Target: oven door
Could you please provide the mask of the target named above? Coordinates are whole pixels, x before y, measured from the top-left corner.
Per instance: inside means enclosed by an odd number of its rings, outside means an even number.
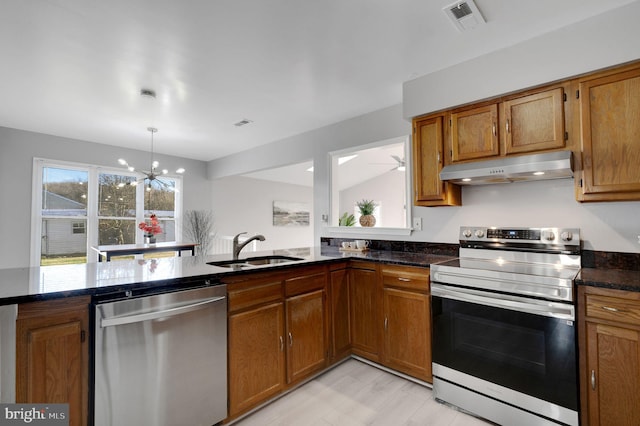
[[[578,406],[576,345],[574,321],[574,307],[570,304],[539,300],[432,283],[433,347],[434,376],[436,364],[522,393],[576,411]]]

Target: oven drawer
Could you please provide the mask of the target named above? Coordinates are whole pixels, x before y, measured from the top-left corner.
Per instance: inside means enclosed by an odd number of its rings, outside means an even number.
[[[640,325],[640,303],[637,301],[613,297],[586,294],[586,316],[596,318],[632,324],[636,325]]]

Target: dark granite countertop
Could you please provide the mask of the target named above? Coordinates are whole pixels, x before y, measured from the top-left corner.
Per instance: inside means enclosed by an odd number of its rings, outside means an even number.
[[[582,285],[621,290],[640,292],[640,271],[632,270],[593,268],[582,268],[575,281],[577,285]]]
[[[278,269],[313,264],[334,262],[344,259],[360,259],[377,262],[428,267],[430,264],[453,259],[449,256],[379,250],[373,250],[363,253],[341,252],[337,247],[317,247],[244,253],[243,257],[273,255],[287,255],[301,257],[305,260],[279,265],[255,266],[238,271],[210,265],[205,262],[228,259],[229,255],[198,257],[189,256],[140,260],[122,260],[109,262],[23,268],[0,269],[0,305],[19,303],[38,300],[85,295],[98,295],[131,290],[203,285],[196,281],[212,280],[214,282],[226,276],[253,272],[269,269]]]

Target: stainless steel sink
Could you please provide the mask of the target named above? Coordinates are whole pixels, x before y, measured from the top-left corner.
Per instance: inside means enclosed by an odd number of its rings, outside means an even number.
[[[225,267],[233,269],[240,269],[253,266],[282,264],[286,263],[303,260],[303,258],[279,255],[272,255],[270,256],[264,256],[252,257],[244,259],[227,260],[208,262],[207,263],[214,266]]]

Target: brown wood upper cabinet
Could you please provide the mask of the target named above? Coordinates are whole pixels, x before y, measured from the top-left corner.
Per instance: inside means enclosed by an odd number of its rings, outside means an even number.
[[[461,192],[459,186],[443,182],[439,179],[439,173],[443,167],[445,154],[444,135],[444,125],[445,116],[440,115],[417,119],[413,123],[414,134],[413,141],[413,168],[414,190],[414,205],[421,206],[461,205]]]
[[[501,140],[506,155],[563,148],[565,144],[564,96],[562,87],[504,101],[500,104]]]
[[[17,347],[16,354],[16,403],[69,403],[69,425],[86,425],[88,421],[88,317],[89,297],[77,297],[67,299],[33,302],[19,305],[16,326]]]
[[[578,302],[580,326],[580,354],[582,425],[640,425],[640,293],[580,286],[578,290],[579,297]]]
[[[451,163],[463,161],[481,159],[499,156],[498,129],[498,104],[492,104],[470,109],[456,110],[452,112],[450,117],[451,157]]]
[[[493,158],[503,155],[517,154],[565,148],[564,92],[562,86],[548,90],[506,98],[501,102],[471,108],[467,107],[451,111],[450,121],[451,163]]]
[[[640,119],[640,64],[618,70],[598,73],[579,79],[579,88],[583,169],[581,186],[576,193],[579,201],[597,201],[640,200]]]

